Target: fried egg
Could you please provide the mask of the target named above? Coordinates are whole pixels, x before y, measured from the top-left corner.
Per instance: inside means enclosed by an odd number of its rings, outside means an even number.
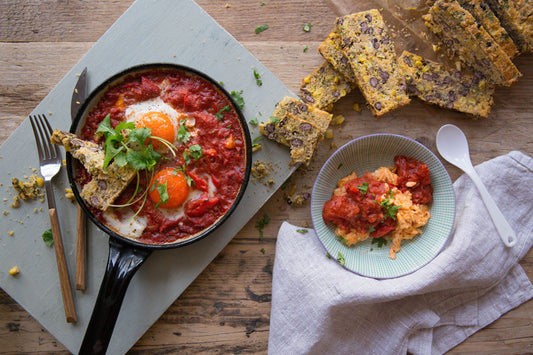
[[[152,136],[158,137],[164,139],[173,144],[178,144],[177,140],[180,120],[186,119],[186,115],[163,101],[159,96],[152,99],[136,103],[128,106],[125,110],[126,121],[135,123],[137,128],[144,127],[150,128],[152,132]],[[161,145],[157,140],[152,140],[152,145],[157,149]]]

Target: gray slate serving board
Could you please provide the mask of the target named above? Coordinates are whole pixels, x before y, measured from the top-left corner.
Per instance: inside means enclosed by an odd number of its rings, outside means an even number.
[[[70,126],[70,97],[79,73],[87,66],[89,74],[88,90],[92,90],[112,75],[128,67],[142,63],[163,62],[183,64],[197,69],[222,82],[227,90],[242,91],[245,102],[244,114],[248,121],[255,117],[268,119],[276,103],[285,95],[294,96],[277,78],[192,0],[137,0],[110,28],[31,113],[47,113],[53,127],[68,130]],[[32,174],[32,168],[38,168],[38,158],[30,125],[27,118],[0,148],[0,200],[7,215],[0,215],[0,286],[65,346],[74,354],[78,351],[98,293],[108,257],[108,237],[91,224],[88,225],[88,254],[87,287],[85,292],[73,291],[78,320],[77,324],[66,324],[64,315],[54,251],[43,243],[41,235],[50,225],[46,204],[38,201],[22,203],[21,208],[13,209],[9,205],[15,192],[11,186],[12,177],[22,178]],[[289,150],[264,141],[263,148],[254,154],[254,160],[272,161],[278,167],[273,176],[275,184],[269,188],[261,184],[249,183],[245,196],[231,217],[209,237],[183,248],[154,252],[133,278],[126,295],[108,351],[109,354],[124,354],[135,343],[215,257],[289,176],[295,169],[288,169]],[[74,205],[64,198],[64,189],[68,187],[66,170],[62,169],[54,181],[57,206],[71,281],[74,286],[76,211]],[[252,73],[253,67],[261,74],[263,85],[257,86]],[[8,270],[16,264],[22,272],[16,277],[9,276]],[[259,134],[255,128],[251,127],[253,138]]]

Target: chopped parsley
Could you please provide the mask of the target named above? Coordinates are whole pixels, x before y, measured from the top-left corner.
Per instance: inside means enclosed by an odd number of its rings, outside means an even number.
[[[242,90],[238,92],[234,91],[233,90],[230,94],[232,98],[233,98],[235,102],[239,107],[241,109],[243,109],[244,105],[244,100],[242,96],[243,92]]]
[[[263,82],[262,84],[261,76],[254,67],[253,69],[253,74],[256,81],[257,86],[262,86]]]
[[[215,114],[215,117],[217,117],[219,121],[223,120],[224,117],[223,112],[229,112],[230,110],[230,106],[228,105],[226,105]]]
[[[303,26],[303,31],[308,32],[310,32],[312,25],[310,22],[308,23]]]
[[[298,229],[295,231],[301,234],[304,234],[308,233],[308,230],[306,229]]]
[[[268,29],[270,27],[266,24],[264,25],[263,25],[256,27],[254,31],[255,31],[255,34],[258,34]]]
[[[380,248],[384,245],[387,245],[388,241],[383,237],[379,237],[381,238],[373,238],[371,242],[371,244],[377,244],[377,247]]]
[[[255,226],[258,230],[260,234],[260,239],[263,239],[263,230],[265,226],[269,223],[271,219],[270,218],[267,214],[264,214],[263,218],[257,221],[256,222]]]
[[[345,264],[345,259],[342,253],[340,252],[338,252],[337,260],[341,266],[344,266]]]
[[[49,230],[44,231],[42,235],[42,238],[44,242],[47,247],[52,247],[54,243],[53,238],[53,234],[51,229],[47,229]]]
[[[361,185],[357,186],[357,187],[361,193],[361,194],[365,195],[367,193],[369,184],[368,182],[365,182]]]

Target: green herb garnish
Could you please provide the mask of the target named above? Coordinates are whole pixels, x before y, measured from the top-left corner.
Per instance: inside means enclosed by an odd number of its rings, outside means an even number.
[[[271,116],[269,120],[271,121],[269,122],[275,124],[279,123],[280,119],[280,118],[272,116]]]
[[[52,230],[51,229],[45,230],[42,235],[42,238],[44,242],[47,247],[52,247],[54,243]]]
[[[368,234],[370,234],[375,231],[375,230],[374,226],[369,226],[368,230],[367,231]]]
[[[242,96],[243,92],[242,90],[238,92],[234,91],[233,90],[230,94],[232,98],[233,98],[235,102],[239,107],[241,109],[243,109],[244,105],[244,100]]]
[[[389,195],[386,199],[379,203],[385,210],[386,212],[386,216],[391,218],[396,221],[396,216],[398,211],[401,207],[402,206],[397,206],[392,204],[390,201],[391,198],[393,198],[393,194],[391,190],[389,190]]]
[[[215,114],[215,117],[217,117],[219,121],[223,120],[224,117],[223,112],[229,112],[230,110],[230,106],[226,105]]]
[[[303,51],[305,54],[308,50],[308,45],[305,45],[303,49]]]
[[[167,189],[167,182],[163,183],[165,184],[160,184],[158,180],[156,180],[153,185],[151,189],[153,192],[154,187],[156,188],[158,192],[160,197],[160,201],[155,205],[155,208],[159,208],[160,204],[165,204],[169,201],[169,197]]]
[[[340,163],[337,168],[338,169],[340,169],[343,165],[343,163]]]
[[[265,249],[263,248],[261,248],[260,251],[262,254],[265,254]]]
[[[348,240],[344,238],[344,237],[340,235],[336,235],[337,240],[339,240],[342,244],[347,245],[348,245]]]
[[[298,229],[295,231],[301,234],[304,234],[308,233],[308,230],[306,229]]]
[[[303,27],[303,31],[308,32],[310,32],[312,24],[310,22],[306,24]]]
[[[255,138],[252,141],[252,148],[254,148],[262,145],[259,143],[258,143],[262,138],[262,136],[259,136]]]
[[[342,253],[340,252],[338,252],[337,260],[341,266],[344,266],[345,264],[345,259]]]
[[[252,118],[249,122],[250,124],[254,126],[258,125],[258,119],[256,117]]]
[[[191,134],[188,131],[188,129],[186,125],[185,124],[186,121],[184,120],[180,120],[180,123],[179,128],[177,134],[177,140],[183,143],[189,142],[188,141],[189,139]]]
[[[270,218],[267,214],[264,214],[263,218],[257,221],[256,222],[255,226],[258,230],[260,234],[260,239],[263,239],[263,230],[265,226],[269,223],[271,219]]]
[[[266,24],[264,25],[262,25],[255,28],[255,33],[258,34],[268,29],[270,27]]]
[[[369,184],[368,182],[364,182],[362,185],[361,187],[361,185],[357,186],[357,187],[361,193],[361,194],[365,195],[367,193]]]
[[[388,241],[384,237],[380,237],[378,238],[373,238],[371,242],[371,244],[377,244],[377,247],[380,248],[384,245],[387,245]]]
[[[256,83],[258,86],[262,86],[262,83],[261,76],[254,67],[253,69],[253,74],[256,81]]]

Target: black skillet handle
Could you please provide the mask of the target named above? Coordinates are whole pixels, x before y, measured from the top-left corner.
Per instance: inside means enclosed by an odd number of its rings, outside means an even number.
[[[137,270],[151,253],[151,250],[138,248],[133,247],[114,238],[109,238],[109,256],[106,270],[86,333],[80,348],[79,354],[105,354],[127,289],[131,279]]]

